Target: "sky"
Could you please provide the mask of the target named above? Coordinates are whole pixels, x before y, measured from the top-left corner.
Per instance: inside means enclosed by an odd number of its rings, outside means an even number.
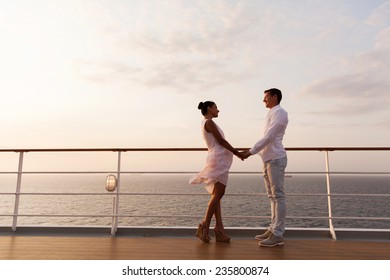
[[[267,110],[262,101],[264,90],[273,87],[281,89],[284,95],[281,105],[289,114],[289,124],[284,140],[285,147],[378,147],[389,147],[390,139],[390,74],[390,1],[368,0],[354,1],[350,0],[244,1],[220,0],[213,1],[157,0],[99,1],[41,0],[0,0],[0,88],[2,104],[0,112],[1,128],[0,149],[39,148],[113,148],[205,147],[200,131],[201,114],[197,107],[200,101],[213,100],[221,112],[216,122],[223,130],[228,141],[235,147],[252,147],[261,137]],[[162,158],[183,169],[198,169],[204,164],[204,154],[186,160],[187,155],[135,155],[140,168],[159,168],[157,163]],[[371,170],[388,170],[389,154],[377,153],[371,158],[364,153],[356,156],[348,164],[340,155],[340,168],[368,167],[361,159],[378,160]],[[320,168],[323,164],[322,154],[319,163],[313,163],[310,156],[292,154],[288,165],[298,171],[303,163]],[[259,159],[252,157],[244,164],[235,159],[234,168],[238,170],[259,170]],[[1,154],[0,163],[5,162],[8,155]]]

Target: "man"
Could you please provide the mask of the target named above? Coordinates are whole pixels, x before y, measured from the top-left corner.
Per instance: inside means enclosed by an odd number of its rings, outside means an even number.
[[[284,188],[284,183],[285,169],[287,165],[287,155],[282,142],[288,122],[288,113],[279,105],[282,98],[281,90],[274,88],[265,91],[263,101],[266,107],[270,109],[267,115],[263,138],[261,138],[249,151],[243,152],[246,158],[257,153],[262,157],[263,163],[263,172],[265,185],[267,194],[270,200],[271,208],[271,222],[269,227],[266,232],[254,238],[260,241],[258,246],[272,247],[284,244],[283,237],[285,226],[286,206]]]

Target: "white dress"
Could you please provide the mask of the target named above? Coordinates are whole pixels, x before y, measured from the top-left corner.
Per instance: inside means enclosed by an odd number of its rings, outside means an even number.
[[[212,194],[215,182],[219,182],[225,185],[227,185],[229,170],[232,164],[233,160],[233,154],[228,150],[221,145],[219,143],[213,135],[205,130],[205,124],[208,119],[204,119],[201,124],[202,133],[208,149],[208,151],[205,168],[197,175],[190,179],[190,184],[197,185],[204,183],[206,184],[205,189],[211,194]],[[223,131],[216,125],[223,138],[224,136]]]

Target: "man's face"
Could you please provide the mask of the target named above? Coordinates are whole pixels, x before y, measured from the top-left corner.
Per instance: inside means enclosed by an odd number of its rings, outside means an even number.
[[[272,108],[278,104],[277,96],[276,94],[272,96],[269,92],[265,92],[267,93],[264,93],[264,97],[263,101],[265,104],[266,108]]]

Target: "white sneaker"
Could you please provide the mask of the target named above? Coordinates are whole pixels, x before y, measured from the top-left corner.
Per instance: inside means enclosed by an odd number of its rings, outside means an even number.
[[[283,237],[278,237],[272,234],[271,234],[269,238],[266,239],[259,242],[259,246],[266,247],[271,247],[280,246],[284,245],[284,242]]]
[[[263,240],[267,239],[272,233],[271,231],[267,230],[267,231],[260,235],[256,235],[255,238],[255,239],[260,241]]]

